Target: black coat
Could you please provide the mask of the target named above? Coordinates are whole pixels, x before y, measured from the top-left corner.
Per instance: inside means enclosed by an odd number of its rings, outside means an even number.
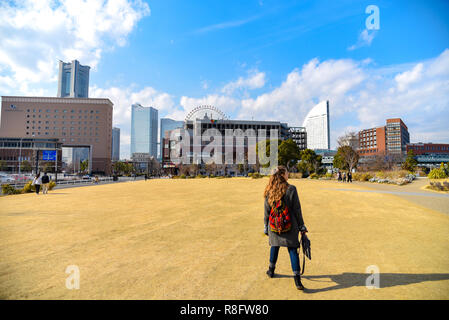
[[[265,199],[264,212],[264,222],[265,226],[268,226],[269,244],[271,246],[296,247],[296,248],[300,246],[299,239],[299,232],[305,230],[300,203],[297,191],[295,186],[289,184],[289,186],[284,197],[287,206],[291,217],[291,221],[292,225],[291,229],[287,232],[279,234],[271,231],[269,224],[269,216],[271,209],[267,199]]]

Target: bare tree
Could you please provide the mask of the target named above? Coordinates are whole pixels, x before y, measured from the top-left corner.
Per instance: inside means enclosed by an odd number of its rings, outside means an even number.
[[[211,173],[215,175],[217,169],[217,165],[213,162],[209,164],[207,164],[205,165],[205,169],[208,174],[212,174]]]
[[[355,151],[357,151],[359,147],[359,138],[358,133],[352,131],[350,132],[346,132],[344,135],[337,138],[337,142],[340,147],[345,146],[349,146]]]
[[[199,165],[197,164],[192,164],[187,167],[189,167],[188,169],[189,175],[194,176],[198,175],[199,167]]]
[[[337,151],[337,153],[334,157],[334,167],[344,170],[347,170],[352,171],[352,169],[356,168],[358,163],[359,158],[359,154],[349,146],[340,146]]]

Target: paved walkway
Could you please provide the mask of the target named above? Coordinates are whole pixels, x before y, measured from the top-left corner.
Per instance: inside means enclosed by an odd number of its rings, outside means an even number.
[[[341,183],[342,186],[341,191],[369,192],[390,194],[398,196],[406,200],[430,209],[449,214],[449,194],[444,194],[423,189],[423,187],[429,184],[428,178],[418,178],[412,183],[402,186],[387,184],[364,182],[354,182],[351,184],[345,183]],[[347,189],[343,187],[347,185],[364,187],[364,190]]]

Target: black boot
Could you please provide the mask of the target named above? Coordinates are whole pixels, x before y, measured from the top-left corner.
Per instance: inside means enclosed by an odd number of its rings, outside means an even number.
[[[295,284],[298,290],[304,290],[304,287],[302,283],[301,282],[301,278],[299,274],[295,274],[294,277]]]
[[[270,266],[266,273],[270,278],[273,278],[274,277],[274,273],[275,267],[272,267]]]

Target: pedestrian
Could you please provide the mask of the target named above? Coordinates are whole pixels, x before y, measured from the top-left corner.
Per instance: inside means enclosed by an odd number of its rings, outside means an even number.
[[[340,170],[338,173],[338,181],[341,182],[342,180],[342,176]]]
[[[343,172],[343,174],[342,181],[345,182],[346,182],[346,172]]]
[[[144,176],[145,181],[147,181],[148,177],[146,173]]]
[[[95,179],[95,184],[98,184],[99,182],[99,178],[96,174]]]
[[[46,172],[44,172],[44,174],[41,179],[42,183],[42,193],[44,194],[48,194],[49,185],[50,181],[50,179]]]
[[[279,166],[269,180],[264,192],[265,203],[264,204],[264,233],[269,236],[270,253],[269,268],[266,273],[271,278],[273,278],[276,263],[280,247],[287,247],[294,276],[294,282],[298,290],[305,290],[301,282],[298,250],[300,246],[298,238],[299,232],[303,233],[307,232],[302,216],[301,207],[297,191],[295,186],[288,184],[288,170],[283,166]]]
[[[352,174],[349,170],[348,175],[348,182],[352,183]]]
[[[35,187],[36,194],[39,194],[40,189],[42,182],[42,178],[40,176],[40,172],[38,172],[34,178],[32,183]]]

